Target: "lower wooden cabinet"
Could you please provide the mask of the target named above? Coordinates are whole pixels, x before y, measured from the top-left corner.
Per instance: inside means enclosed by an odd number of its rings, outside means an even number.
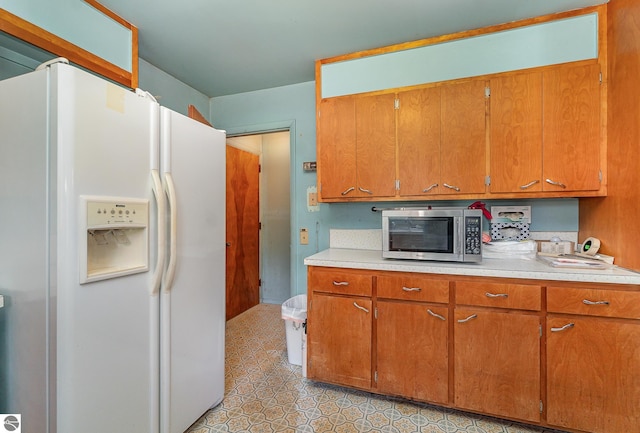
[[[343,385],[382,394],[391,395],[575,432],[604,433],[640,432],[640,286],[608,285],[483,277],[463,277],[384,271],[309,267],[308,340],[308,379]]]
[[[369,389],[371,385],[372,323],[372,299],[361,297],[345,297],[319,293],[313,295],[313,304],[308,310],[308,334],[312,336],[308,341],[308,378],[365,389]]]
[[[598,433],[628,432],[640,431],[640,340],[640,292],[597,288],[582,290],[578,287],[549,287],[547,292],[549,313],[546,324],[547,360],[547,420],[550,425]]]
[[[540,422],[540,316],[510,312],[498,312],[475,308],[456,308],[454,327],[454,347],[455,407],[501,416],[536,422]]]
[[[558,316],[547,319],[547,422],[552,425],[597,433],[630,432],[640,431],[640,324],[587,317]]]
[[[448,380],[448,329],[449,323],[447,306],[427,304],[390,301],[378,301],[377,308],[377,390],[385,394],[397,395],[419,400],[447,404],[449,391]]]

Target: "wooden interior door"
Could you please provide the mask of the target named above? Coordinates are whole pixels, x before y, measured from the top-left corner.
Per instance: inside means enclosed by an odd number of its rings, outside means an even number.
[[[258,304],[260,299],[259,272],[259,156],[227,145],[226,149],[226,246],[226,320],[230,319]]]

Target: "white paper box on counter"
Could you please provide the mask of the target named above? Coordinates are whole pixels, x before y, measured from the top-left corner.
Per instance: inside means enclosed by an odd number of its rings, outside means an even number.
[[[531,224],[531,206],[491,206],[491,217],[492,215],[491,223],[524,223]]]

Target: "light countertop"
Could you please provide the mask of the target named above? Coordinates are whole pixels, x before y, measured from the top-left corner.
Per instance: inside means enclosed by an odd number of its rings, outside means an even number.
[[[304,259],[304,264],[310,266],[331,267],[391,271],[411,272],[437,274],[494,277],[548,280],[603,283],[640,285],[640,273],[615,266],[607,269],[585,269],[555,268],[536,260],[512,259],[508,260],[484,258],[481,263],[466,263],[383,259],[380,250],[329,248]]]

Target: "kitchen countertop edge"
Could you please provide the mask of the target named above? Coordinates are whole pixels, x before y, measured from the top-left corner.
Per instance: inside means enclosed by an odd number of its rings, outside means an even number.
[[[304,265],[311,266],[406,272],[453,275],[511,278],[577,282],[587,282],[617,284],[640,285],[640,273],[615,266],[607,269],[586,269],[554,268],[537,260],[509,259],[485,259],[480,263],[465,263],[386,259],[382,258],[381,250],[373,250],[329,248],[304,259]]]

